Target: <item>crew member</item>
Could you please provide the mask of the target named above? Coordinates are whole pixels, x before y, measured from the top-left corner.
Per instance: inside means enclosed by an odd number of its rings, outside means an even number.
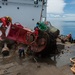
[[[10,25],[11,22],[12,24],[12,20],[11,17],[7,16],[3,17],[1,17],[0,20],[1,24],[2,23],[1,27],[6,27]]]
[[[72,34],[71,33],[67,35],[67,37],[70,43],[71,42],[72,44],[73,41]]]
[[[5,32],[7,28],[11,23],[12,25],[12,21],[11,17],[7,16],[3,17],[0,18],[0,23],[2,23],[1,27],[0,25],[0,30],[2,33],[2,35],[0,35],[1,37],[5,37]]]
[[[24,57],[25,57],[24,48],[22,45],[19,47],[19,58]]]
[[[46,31],[50,28],[47,26],[48,24],[47,20],[46,22],[37,22],[36,27],[37,27],[42,31]]]
[[[36,27],[34,32],[35,36],[35,41],[38,37],[39,33],[39,29],[40,28]]]

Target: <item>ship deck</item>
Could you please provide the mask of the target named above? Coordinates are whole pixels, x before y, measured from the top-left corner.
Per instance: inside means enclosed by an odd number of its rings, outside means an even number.
[[[9,75],[73,75],[73,74],[70,68],[71,68],[71,64],[72,65],[70,61],[70,58],[74,56],[75,54],[75,44],[66,43],[65,45],[64,43],[65,47],[66,48],[62,49],[63,52],[61,54],[57,55],[55,59],[53,58],[55,57],[48,58],[44,59],[46,58],[40,59],[36,62],[33,60],[32,61],[32,57],[29,57],[31,56],[24,58],[26,59],[19,59],[18,54],[16,54],[11,58],[4,58],[4,60],[0,54],[0,75],[2,74]]]

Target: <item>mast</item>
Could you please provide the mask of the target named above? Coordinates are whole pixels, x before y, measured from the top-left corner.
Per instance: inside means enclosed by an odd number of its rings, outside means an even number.
[[[42,0],[42,6],[40,18],[40,23],[42,19],[43,8],[44,2],[44,1],[45,0]]]

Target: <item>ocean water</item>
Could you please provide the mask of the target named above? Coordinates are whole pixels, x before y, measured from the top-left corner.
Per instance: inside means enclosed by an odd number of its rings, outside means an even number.
[[[60,30],[60,34],[64,35],[68,35],[70,32],[72,35],[73,39],[75,39],[75,21],[50,21],[52,25],[59,29]]]

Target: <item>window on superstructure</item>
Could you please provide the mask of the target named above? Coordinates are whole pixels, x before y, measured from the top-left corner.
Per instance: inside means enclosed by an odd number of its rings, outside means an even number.
[[[3,7],[1,6],[0,6],[1,9]]]
[[[1,0],[4,1],[8,1],[6,0]]]
[[[44,3],[42,4],[46,4],[47,0],[44,0]]]
[[[19,7],[16,8],[19,9]]]
[[[38,0],[41,1],[43,0]]]
[[[2,5],[8,5],[7,1],[9,0],[2,0]]]
[[[34,0],[34,4],[38,4],[38,0]]]
[[[47,1],[48,0],[43,0],[43,4],[45,4]],[[42,3],[42,0],[38,0],[41,1]]]

